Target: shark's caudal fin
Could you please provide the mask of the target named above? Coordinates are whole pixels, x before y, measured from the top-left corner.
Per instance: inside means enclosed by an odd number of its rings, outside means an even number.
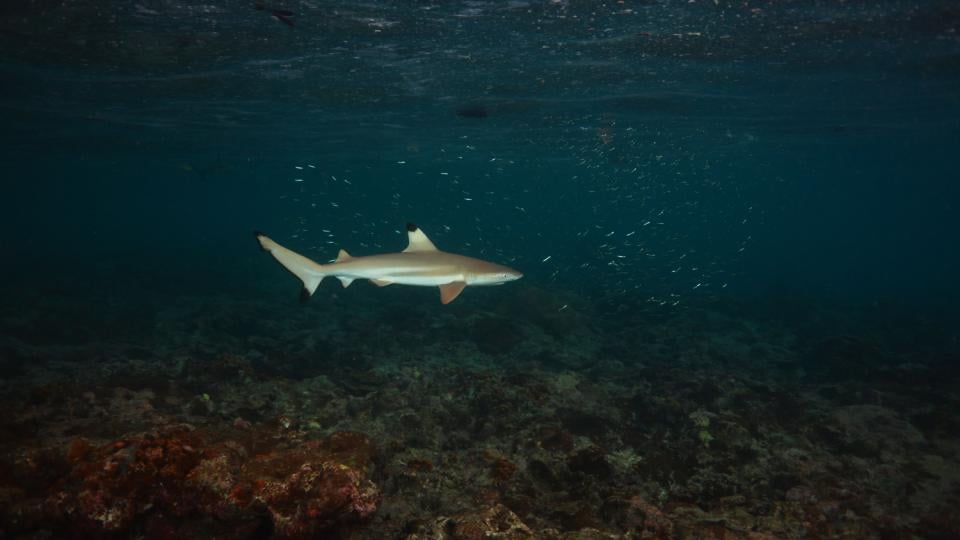
[[[301,301],[304,301],[312,295],[326,274],[323,266],[307,258],[284,247],[263,234],[256,231],[255,235],[261,247],[268,252],[285,268],[302,281],[303,287],[301,294]]]

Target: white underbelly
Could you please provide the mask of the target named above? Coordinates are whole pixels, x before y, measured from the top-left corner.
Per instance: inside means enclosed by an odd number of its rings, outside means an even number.
[[[389,277],[375,278],[393,283],[418,286],[438,286],[460,280],[458,278],[448,276],[444,277],[428,276],[387,276]]]
[[[451,274],[439,275],[420,274],[408,272],[401,272],[363,271],[357,271],[337,272],[336,277],[345,277],[355,279],[373,279],[385,281],[396,284],[419,286],[436,286],[464,280],[464,276]]]

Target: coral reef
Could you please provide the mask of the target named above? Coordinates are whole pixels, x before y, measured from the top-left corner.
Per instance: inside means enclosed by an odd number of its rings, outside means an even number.
[[[637,306],[614,317],[596,316],[610,307],[571,295],[561,298],[530,288],[516,295],[446,310],[423,310],[387,303],[344,309],[334,301],[294,310],[288,305],[187,298],[148,304],[149,311],[112,334],[97,326],[130,313],[130,306],[97,316],[89,333],[57,330],[47,339],[42,326],[76,314],[76,306],[7,316],[0,342],[0,537],[301,538],[506,539],[960,537],[960,452],[955,341],[917,325],[929,343],[911,350],[902,317],[888,341],[869,333],[786,320],[750,319],[743,308]]]

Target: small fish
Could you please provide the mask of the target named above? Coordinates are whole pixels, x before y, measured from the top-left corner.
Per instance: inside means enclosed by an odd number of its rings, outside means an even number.
[[[485,118],[489,115],[488,108],[482,103],[476,102],[472,102],[458,106],[455,111],[458,116],[466,118],[480,119]]]
[[[259,11],[266,11],[281,22],[291,27],[295,27],[295,24],[291,17],[295,16],[295,13],[289,10],[270,7],[266,5],[263,1],[257,0],[254,5],[254,8]]]

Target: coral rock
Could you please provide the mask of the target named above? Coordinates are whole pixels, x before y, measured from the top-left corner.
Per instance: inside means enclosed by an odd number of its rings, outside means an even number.
[[[319,531],[340,521],[365,519],[373,515],[379,505],[379,493],[376,487],[365,478],[365,468],[368,460],[362,456],[352,456],[344,461],[354,461],[351,465],[331,459],[332,455],[320,443],[310,442],[295,450],[257,457],[244,467],[244,475],[251,483],[254,502],[265,506],[273,521],[275,534],[280,537],[291,538],[311,537]],[[327,442],[330,447],[338,448],[345,439],[354,439],[350,436]]]
[[[478,512],[459,514],[455,516],[440,518],[431,524],[427,529],[407,536],[405,540],[422,540],[447,538],[453,540],[474,540],[491,539],[514,540],[535,538],[535,534],[518,516],[502,505],[498,504]]]

